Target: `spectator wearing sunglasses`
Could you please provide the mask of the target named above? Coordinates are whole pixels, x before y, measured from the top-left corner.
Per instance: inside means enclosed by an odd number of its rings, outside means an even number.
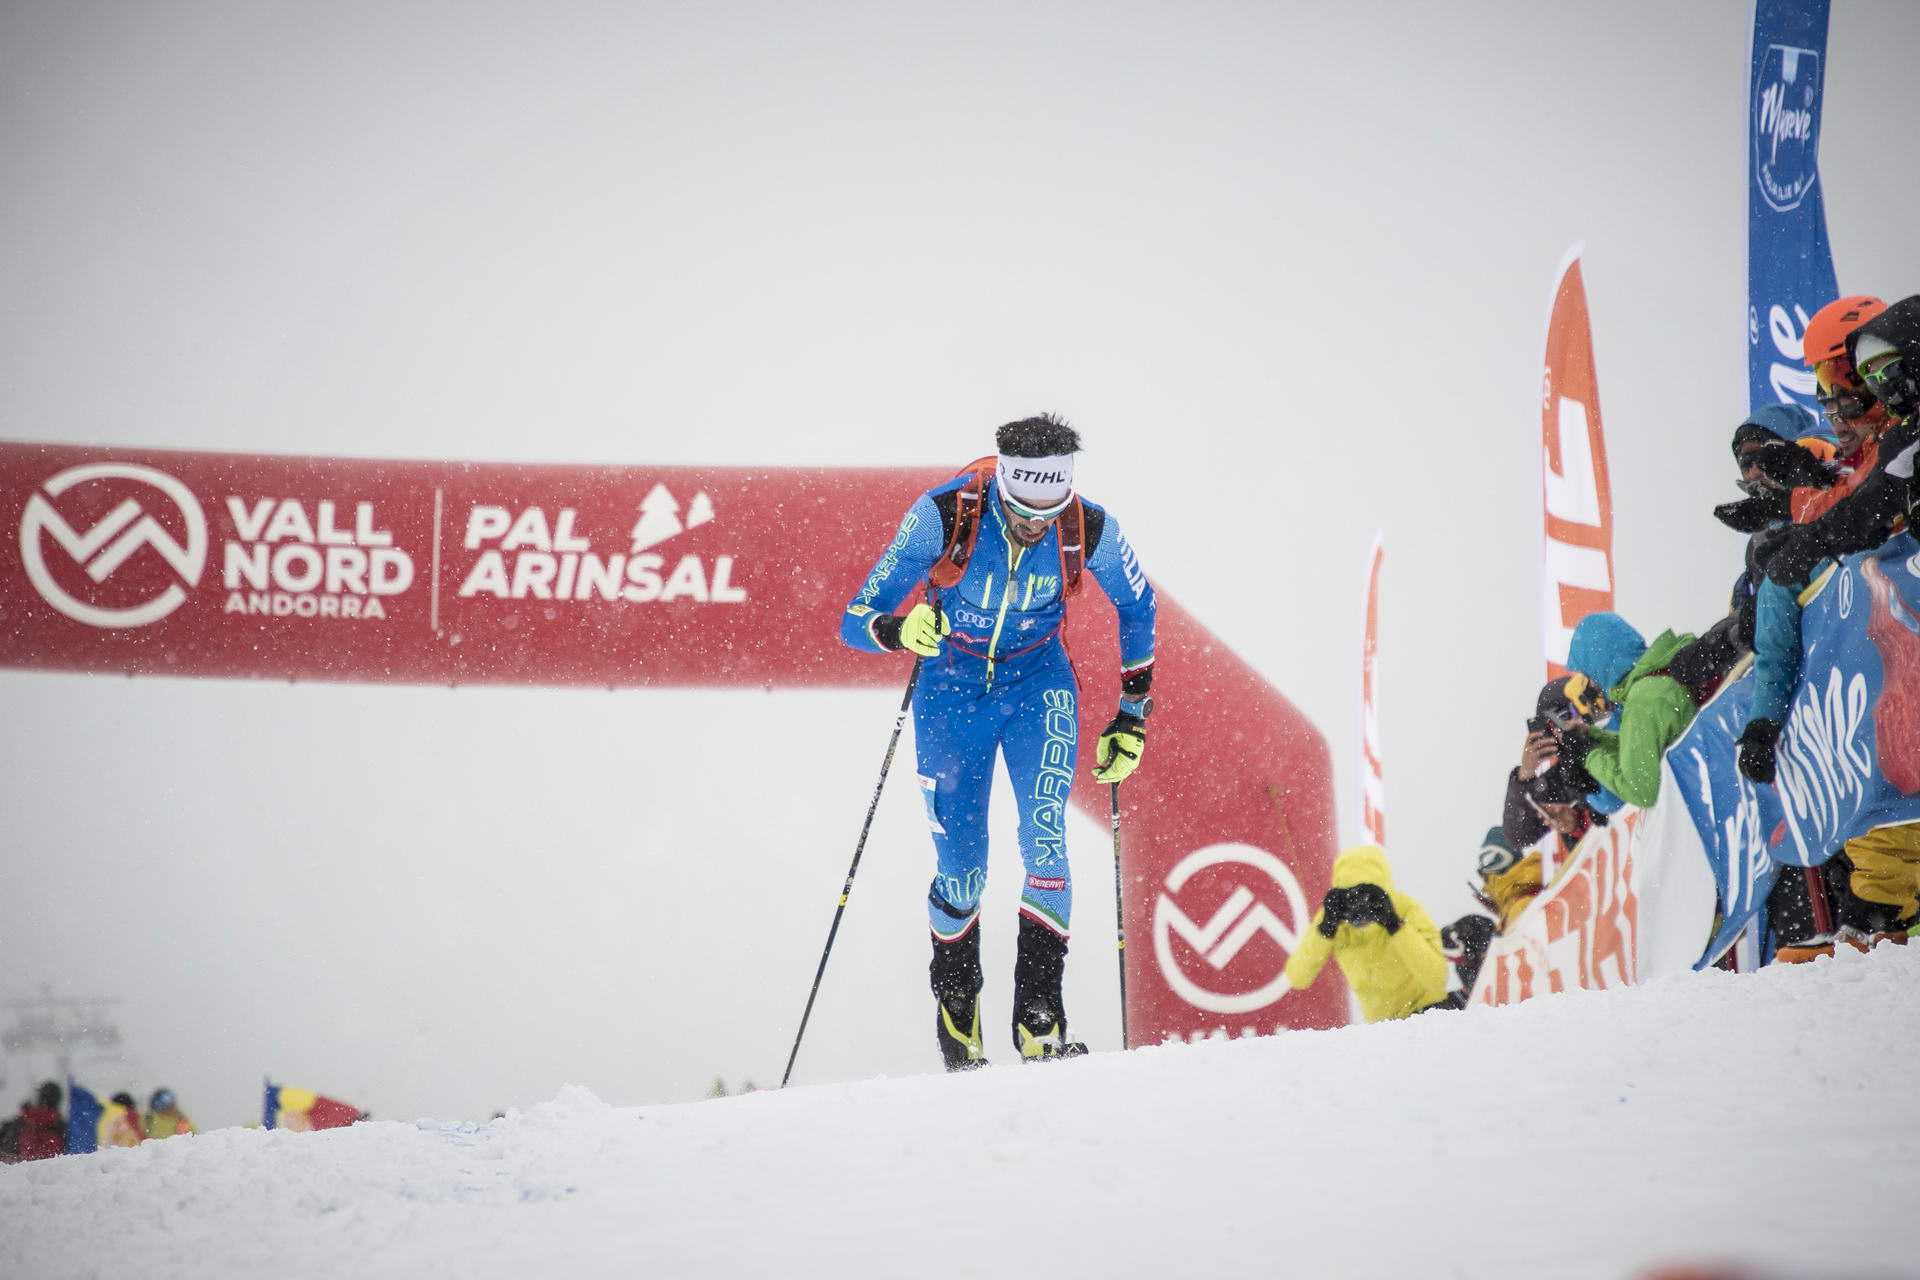
[[[1799,596],[1819,562],[1828,556],[1870,548],[1886,538],[1907,506],[1906,482],[1889,479],[1881,462],[1881,440],[1897,421],[1856,368],[1854,345],[1873,328],[1884,323],[1889,309],[1876,298],[1858,295],[1828,304],[1809,323],[1804,341],[1804,360],[1815,370],[1823,407],[1839,442],[1839,478],[1826,490],[1793,489],[1789,512],[1795,528],[1780,538],[1764,559],[1765,581],[1758,584],[1754,606],[1755,692],[1747,723],[1740,738],[1740,770],[1752,781],[1771,784],[1776,771],[1775,751],[1800,669]]]
[[[1741,487],[1750,497],[1715,509],[1717,514],[1728,525],[1748,534],[1774,521],[1810,522],[1834,508],[1854,491],[1875,468],[1879,435],[1892,424],[1886,410],[1861,381],[1847,352],[1847,342],[1854,332],[1885,311],[1885,303],[1867,295],[1830,302],[1809,321],[1803,341],[1804,361],[1814,371],[1824,417],[1836,440],[1832,446],[1808,432],[1803,410],[1794,405],[1770,405],[1756,411],[1735,432],[1733,448],[1742,471]]]
[[[1754,648],[1759,594],[1766,581],[1766,559],[1779,547],[1796,511],[1822,509],[1846,491],[1856,459],[1836,457],[1836,445],[1824,436],[1812,434],[1818,418],[1800,406],[1786,403],[1764,406],[1747,417],[1735,430],[1731,446],[1739,473],[1738,486],[1747,497],[1714,507],[1715,517],[1734,531],[1749,535],[1744,572],[1736,579],[1731,596],[1729,636],[1742,652]],[[1858,410],[1853,394],[1826,396],[1829,413]]]
[[[1836,466],[1836,444],[1821,434],[1818,416],[1796,404],[1765,405],[1743,420],[1734,432],[1731,447],[1739,472],[1738,486],[1747,497],[1714,508],[1716,517],[1733,529],[1748,534],[1791,519],[1795,509],[1831,492],[1841,474]]]
[[[1588,743],[1584,733],[1588,723],[1603,723],[1614,711],[1585,675],[1576,673],[1547,682],[1540,692],[1519,765],[1508,775],[1501,830],[1510,849],[1526,849],[1552,832],[1559,833],[1564,851],[1570,851],[1594,822],[1594,800],[1602,791],[1582,766]],[[1532,858],[1533,891],[1539,891],[1539,858]],[[1609,794],[1605,797],[1616,810],[1620,802]],[[1484,858],[1488,850],[1483,847],[1482,874],[1488,874]],[[1505,916],[1505,900],[1496,908]]]

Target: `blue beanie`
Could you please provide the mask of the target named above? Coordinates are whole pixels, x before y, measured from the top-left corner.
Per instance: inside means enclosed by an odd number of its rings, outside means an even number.
[[[1748,416],[1742,424],[1758,426],[1783,440],[1791,442],[1807,436],[1824,436],[1828,434],[1824,419],[1812,411],[1796,403],[1776,403],[1761,407]]]
[[[1743,458],[1742,447],[1749,442],[1766,443],[1774,439],[1790,443],[1811,439],[1837,446],[1837,437],[1823,416],[1794,403],[1777,403],[1761,407],[1748,416],[1734,432],[1731,447],[1736,458]]]
[[[1569,669],[1584,674],[1603,690],[1610,691],[1621,681],[1645,652],[1648,645],[1640,633],[1619,614],[1607,612],[1590,614],[1581,620],[1572,633],[1567,664]]]

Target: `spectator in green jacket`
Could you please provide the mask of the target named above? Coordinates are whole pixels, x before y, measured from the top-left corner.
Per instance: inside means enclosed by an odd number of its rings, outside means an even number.
[[[1617,731],[1590,727],[1585,733],[1587,748],[1581,763],[1593,780],[1628,803],[1645,808],[1658,799],[1663,753],[1688,728],[1698,708],[1691,689],[1668,672],[1678,656],[1696,637],[1665,630],[1649,645],[1625,619],[1614,613],[1588,614],[1575,629],[1570,643],[1568,667],[1589,677],[1620,709]]]

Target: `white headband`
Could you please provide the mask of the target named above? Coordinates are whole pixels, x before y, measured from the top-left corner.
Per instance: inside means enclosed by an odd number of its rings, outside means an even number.
[[[1074,454],[1036,458],[1018,457],[1002,454],[998,458],[996,476],[1003,493],[1023,505],[1044,510],[1064,503],[1073,491]]]

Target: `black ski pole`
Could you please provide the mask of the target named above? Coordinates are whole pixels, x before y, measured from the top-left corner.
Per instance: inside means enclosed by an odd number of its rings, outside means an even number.
[[[1120,783],[1114,782],[1111,789],[1111,820],[1114,850],[1114,873],[1116,900],[1117,949],[1119,968],[1119,984],[1122,1040],[1123,1050],[1130,1049],[1130,1038],[1128,1029],[1124,905],[1124,890],[1121,866],[1121,830]]]
[[[789,1082],[800,1046],[851,891],[864,848],[904,725],[910,710],[911,702],[924,659],[916,655],[882,764],[877,784],[864,821],[802,1017],[780,1086],[783,1090]]]

